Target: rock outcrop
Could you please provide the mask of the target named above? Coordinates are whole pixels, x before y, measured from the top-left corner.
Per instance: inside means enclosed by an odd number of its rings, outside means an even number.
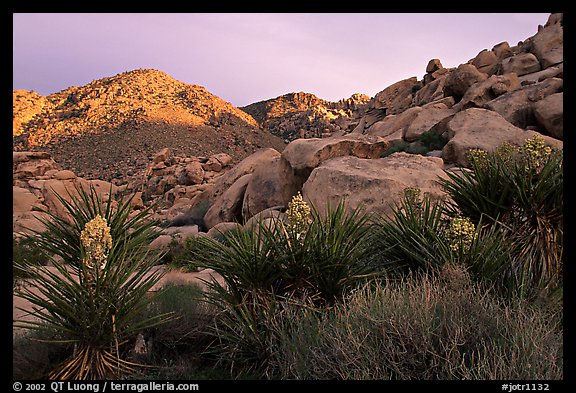
[[[327,137],[337,133],[346,133],[357,124],[360,117],[363,116],[370,97],[362,94],[354,94],[349,98],[334,102],[323,100],[310,93],[298,92],[280,96],[276,98],[259,102],[240,108],[249,114],[257,120],[261,128],[284,139],[288,142],[300,138],[316,138]]]
[[[16,237],[36,231],[41,231],[45,229],[42,221],[49,218],[48,212],[63,218],[68,217],[68,212],[58,197],[68,201],[77,194],[76,186],[88,191],[92,185],[103,201],[107,201],[111,197],[117,196],[121,189],[108,182],[97,180],[87,180],[76,176],[72,171],[63,169],[54,161],[50,155],[44,152],[13,152],[13,232]]]

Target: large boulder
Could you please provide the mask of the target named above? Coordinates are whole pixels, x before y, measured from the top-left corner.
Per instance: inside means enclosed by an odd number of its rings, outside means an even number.
[[[191,206],[191,199],[183,197],[176,200],[174,204],[169,208],[166,215],[166,219],[171,221],[172,220],[189,210]]]
[[[414,95],[413,100],[413,105],[418,106],[424,105],[444,97],[444,90],[447,77],[449,73],[447,70],[446,73],[436,78],[425,84],[425,86],[417,91]],[[435,75],[433,74],[426,74],[429,75]]]
[[[369,214],[390,216],[396,203],[400,201],[404,194],[404,187],[419,187],[423,193],[428,193],[434,197],[442,198],[446,195],[437,182],[440,177],[446,178],[442,158],[430,157],[399,152],[382,159],[363,159],[351,156],[335,158],[325,162],[314,170],[305,184],[302,191],[304,199],[318,208],[321,213],[326,211],[328,206],[335,207],[341,200],[345,200],[347,212],[361,206]]]
[[[45,208],[38,196],[33,193],[29,190],[21,187],[13,186],[13,215],[19,215],[33,210],[34,209],[40,209]]]
[[[77,178],[68,180],[49,179],[43,182],[41,190],[44,204],[52,214],[65,218],[70,215],[60,199],[61,198],[67,201],[71,201],[75,198],[79,197],[78,189],[82,189],[85,193],[90,193],[90,187],[92,186],[99,200],[104,203],[118,194],[118,186],[106,181],[94,179],[95,180],[87,180],[83,178]]]
[[[19,164],[19,163],[37,159],[50,159],[51,157],[50,153],[46,152],[28,151],[13,151],[13,164]]]
[[[397,82],[389,86],[382,91],[376,94],[372,102],[373,107],[376,109],[385,109],[387,114],[398,114],[410,107],[413,97],[413,90],[416,86],[421,87],[421,86],[416,77],[411,77]]]
[[[520,88],[521,86],[518,76],[514,73],[502,75],[492,75],[486,80],[475,84],[468,89],[460,101],[456,106],[457,111],[471,107],[483,107],[483,105],[506,93]]]
[[[440,69],[444,68],[440,60],[438,59],[431,59],[428,63],[426,69],[426,73],[431,74],[435,72]]]
[[[41,232],[47,229],[43,223],[43,222],[50,219],[49,214],[41,211],[32,210],[18,214],[13,216],[13,234],[18,237],[36,232]]]
[[[534,104],[534,114],[537,122],[545,131],[553,137],[558,139],[563,140],[563,93],[556,93],[551,95],[550,95],[539,101]]]
[[[282,158],[288,162],[293,169],[295,174],[305,180],[313,169],[317,167],[321,162],[335,157],[351,155],[362,158],[377,158],[384,152],[388,145],[383,139],[379,137],[359,134],[347,134],[347,135],[328,138],[299,139],[292,142],[286,146],[282,153]]]
[[[211,191],[209,199],[211,203],[217,199],[221,195],[237,180],[241,177],[254,171],[256,167],[260,165],[263,162],[267,162],[274,157],[280,156],[280,153],[276,150],[272,148],[263,148],[255,152],[241,161],[224,174],[215,179],[213,188]]]
[[[408,126],[413,122],[416,117],[424,108],[417,106],[408,109],[400,114],[396,115],[390,115],[376,123],[366,130],[367,135],[382,137],[386,141],[391,143],[402,139]]]
[[[403,138],[405,141],[412,142],[420,139],[421,135],[429,130],[442,120],[454,114],[455,110],[442,103],[435,105],[429,104],[423,107],[422,110],[417,113],[413,121],[405,128],[405,132]]]
[[[504,41],[494,46],[491,51],[493,52],[500,61],[506,58],[515,55],[510,47],[508,42]]]
[[[444,90],[444,96],[453,96],[458,101],[461,99],[469,88],[476,83],[487,79],[488,78],[487,74],[480,72],[473,64],[461,64],[458,68],[447,75]]]
[[[469,166],[469,161],[466,155],[470,149],[481,149],[492,153],[494,150],[505,142],[519,146],[523,144],[525,140],[539,133],[532,131],[526,131],[511,124],[506,119],[496,112],[479,108],[469,108],[456,114],[447,124],[449,141],[443,149],[442,156],[447,163],[453,163],[459,166]],[[563,147],[562,142],[552,138],[544,136],[545,142],[547,145],[559,148]]]
[[[176,172],[176,175],[178,180],[178,184],[185,185],[185,186],[199,184],[203,182],[205,176],[205,172],[201,163],[197,161],[191,161],[185,165],[182,169]]]
[[[559,63],[558,65],[552,66],[540,71],[520,76],[519,79],[522,85],[530,84],[543,81],[543,80],[554,77],[559,78],[563,78],[563,63]]]
[[[58,166],[48,153],[40,152],[13,152],[13,178],[18,179],[23,179],[32,178],[45,175],[49,171],[55,171],[60,170]]]
[[[543,69],[556,64],[563,62],[563,27],[561,23],[553,23],[539,30],[537,34],[530,38],[531,44],[531,51],[538,59]]]
[[[245,191],[242,209],[243,219],[247,219],[268,208],[279,206],[285,207],[296,193],[301,189],[303,182],[303,178],[295,175],[290,163],[282,157],[273,157],[270,161],[263,163],[254,170]]]
[[[498,69],[499,60],[497,56],[493,51],[483,50],[472,60],[471,64],[475,66],[479,71],[488,75],[493,75]]]
[[[361,134],[366,132],[364,131],[375,123],[383,119],[386,115],[386,108],[378,108],[370,107],[365,113],[360,120],[356,126],[352,131],[352,133],[357,133]]]
[[[520,76],[540,71],[541,69],[540,63],[538,59],[534,54],[530,53],[523,53],[507,58],[502,61],[501,74],[514,73]]]

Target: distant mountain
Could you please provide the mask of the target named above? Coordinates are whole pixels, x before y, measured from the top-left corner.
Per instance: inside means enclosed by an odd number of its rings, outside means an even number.
[[[161,71],[150,69],[138,69],[94,81],[84,86],[68,88],[45,97],[33,92],[18,90],[13,91],[13,150],[36,150],[49,151],[57,162],[84,177],[120,181],[146,167],[153,154],[165,147],[186,155],[200,156],[223,152],[229,154],[235,159],[240,159],[263,147],[273,147],[281,151],[285,145],[282,140],[259,128],[256,120],[250,115],[207,91],[204,87],[180,82]]]
[[[315,137],[320,137],[337,132],[346,132],[358,123],[359,118],[364,115],[370,97],[363,94],[354,94],[349,98],[334,102],[321,99],[310,93],[298,92],[283,95],[276,98],[255,103],[240,108],[258,121],[260,127],[286,140],[293,140],[298,138]]]

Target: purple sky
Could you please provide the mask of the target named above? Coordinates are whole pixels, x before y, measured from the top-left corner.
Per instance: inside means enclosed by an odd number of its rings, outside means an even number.
[[[133,13],[63,13],[15,13],[13,17],[13,89],[33,90],[45,95],[138,68],[160,69],[179,81],[203,86],[209,91],[238,107],[292,92],[305,91],[327,100],[336,101],[358,92],[372,96],[393,83],[414,76],[420,80],[430,59],[439,58],[445,67],[455,67],[473,58],[482,50],[506,40],[512,46],[536,33],[539,24],[545,25],[549,13],[422,13],[270,13]]]

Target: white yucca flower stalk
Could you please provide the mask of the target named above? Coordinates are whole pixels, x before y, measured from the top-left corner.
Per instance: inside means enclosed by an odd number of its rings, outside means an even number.
[[[112,238],[110,234],[110,229],[106,220],[97,214],[96,217],[87,223],[81,233],[80,239],[85,251],[83,262],[88,271],[87,281],[91,281],[100,275],[106,266],[108,254],[112,246]]]
[[[286,214],[288,221],[288,226],[291,233],[295,236],[297,240],[301,241],[306,233],[311,222],[311,218],[310,216],[311,210],[308,204],[304,201],[300,192],[298,192],[292,199],[288,205],[288,208]]]

